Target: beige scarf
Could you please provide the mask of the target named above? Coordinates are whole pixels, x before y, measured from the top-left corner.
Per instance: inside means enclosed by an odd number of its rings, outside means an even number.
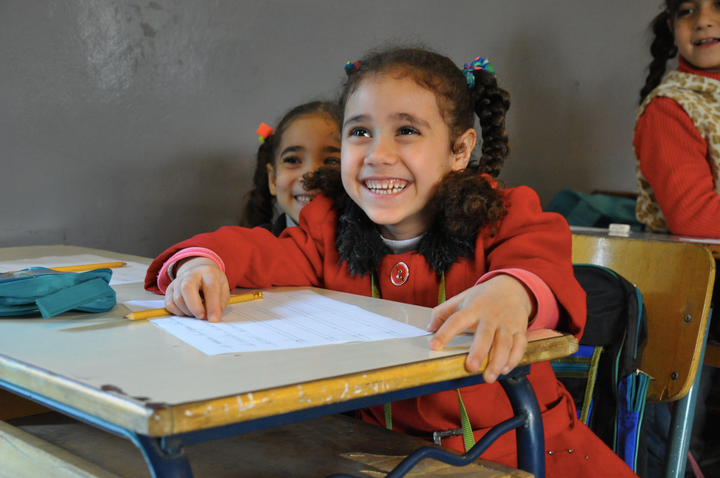
[[[658,96],[671,98],[680,104],[691,119],[694,125],[706,141],[708,146],[707,160],[711,168],[715,192],[720,194],[720,185],[718,181],[718,172],[720,168],[720,81],[693,74],[673,71],[666,75],[661,84],[647,96],[637,111],[637,119],[641,116],[652,99]],[[638,160],[636,169],[640,192],[636,207],[636,215],[639,220],[647,225],[648,230],[659,232],[667,232],[668,228],[666,220],[657,203],[653,189],[641,172]]]

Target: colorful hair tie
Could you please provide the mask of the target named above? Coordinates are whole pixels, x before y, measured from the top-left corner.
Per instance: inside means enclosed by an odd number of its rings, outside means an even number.
[[[347,75],[348,76],[352,75],[354,72],[358,70],[360,66],[360,62],[359,61],[351,62],[348,61],[345,66],[345,71]]]
[[[496,77],[495,69],[489,61],[480,57],[478,57],[469,64],[466,62],[462,71],[466,78],[468,84],[470,88],[475,87],[475,79],[472,71],[479,70],[483,70],[487,71],[492,74]]]
[[[274,132],[273,128],[264,123],[261,123],[256,132],[259,136],[258,140],[259,138],[260,143],[264,143],[270,135],[272,135]]]
[[[497,181],[491,177],[488,173],[482,173],[480,176],[489,183],[489,184],[493,189],[497,189]]]

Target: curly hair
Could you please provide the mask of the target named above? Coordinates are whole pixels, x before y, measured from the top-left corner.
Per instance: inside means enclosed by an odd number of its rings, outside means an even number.
[[[344,109],[348,99],[368,76],[390,73],[398,77],[409,76],[419,85],[433,92],[436,96],[440,112],[450,131],[450,147],[453,152],[459,152],[458,138],[467,130],[474,127],[477,115],[481,132],[481,156],[472,159],[464,171],[448,173],[436,187],[431,203],[437,213],[436,220],[451,233],[463,236],[474,235],[487,224],[499,222],[507,212],[502,189],[494,189],[480,176],[484,173],[497,177],[509,153],[508,138],[505,128],[505,118],[510,105],[509,93],[498,86],[495,75],[485,70],[473,70],[474,84],[471,88],[464,73],[449,58],[426,49],[393,47],[389,49],[373,51],[357,62],[349,75],[339,99],[341,129],[344,121]]]
[[[640,105],[649,93],[659,85],[666,71],[668,61],[677,56],[678,50],[674,42],[674,35],[670,25],[675,21],[682,0],[665,0],[665,7],[653,20],[649,26],[654,36],[650,49],[653,59],[648,68],[648,73],[645,84],[640,92]]]
[[[267,165],[271,164],[276,167],[277,151],[284,133],[294,121],[302,117],[314,115],[325,115],[337,123],[339,114],[337,102],[315,101],[294,107],[283,116],[274,132],[265,139],[257,150],[255,171],[253,177],[253,187],[246,197],[246,202],[238,222],[240,226],[249,227],[254,227],[272,222],[274,212],[275,198],[271,193],[269,187]]]

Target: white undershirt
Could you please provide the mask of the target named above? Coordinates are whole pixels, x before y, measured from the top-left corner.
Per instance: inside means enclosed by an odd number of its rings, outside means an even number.
[[[393,240],[385,238],[381,235],[383,242],[392,250],[394,254],[401,254],[409,252],[416,250],[423,235],[417,236],[417,237],[405,240]]]

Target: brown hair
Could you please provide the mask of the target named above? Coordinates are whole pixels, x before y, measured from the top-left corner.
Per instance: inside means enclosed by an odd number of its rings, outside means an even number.
[[[314,101],[297,106],[286,113],[280,121],[274,132],[265,139],[258,149],[256,157],[256,165],[253,180],[253,188],[246,196],[247,200],[238,222],[240,226],[249,227],[254,227],[271,222],[274,214],[275,197],[269,191],[267,165],[271,164],[275,167],[276,154],[284,133],[293,122],[301,117],[318,114],[325,115],[334,122],[338,122],[338,107],[336,102],[330,102]]]

